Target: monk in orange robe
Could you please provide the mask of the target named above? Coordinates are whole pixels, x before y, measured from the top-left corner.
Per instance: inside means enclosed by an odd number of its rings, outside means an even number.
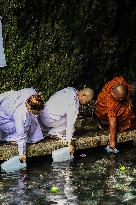
[[[134,126],[135,116],[133,112],[133,108],[131,100],[131,96],[132,88],[130,84],[123,78],[125,77],[119,76],[121,77],[116,77],[114,78],[106,84],[105,85],[102,90],[98,96],[96,103],[96,107],[95,112],[97,116],[100,123],[104,122],[104,121],[108,122],[110,135],[109,144],[110,149],[112,150],[116,149],[117,133],[120,132],[126,131],[131,129],[135,127]]]

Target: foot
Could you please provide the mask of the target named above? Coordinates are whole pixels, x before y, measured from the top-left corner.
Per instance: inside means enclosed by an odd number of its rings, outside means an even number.
[[[16,145],[17,144],[16,141],[10,141],[10,144]]]
[[[57,139],[58,140],[63,138],[62,135],[50,135],[48,136],[52,139]]]
[[[65,140],[65,135],[64,135],[60,133],[61,134],[54,135],[56,134],[53,135],[49,134],[49,137],[53,139],[58,139],[59,140],[60,139],[65,141],[66,139]]]

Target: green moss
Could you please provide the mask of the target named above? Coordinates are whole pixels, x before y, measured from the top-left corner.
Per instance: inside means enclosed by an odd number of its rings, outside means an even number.
[[[59,10],[58,6],[55,2],[49,3],[48,7],[54,6],[54,8],[51,15],[47,14],[40,15],[39,13],[36,17],[32,10],[33,6],[32,1],[30,1],[30,7],[26,8],[27,1],[21,1],[18,5],[17,1],[3,1],[3,6],[0,8],[3,9],[3,17],[5,40],[5,48],[7,63],[7,67],[1,71],[1,92],[11,89],[19,89],[23,87],[29,87],[33,86],[44,93],[45,98],[48,98],[51,94],[60,89],[74,83],[75,79],[79,77],[83,72],[83,64],[82,59],[83,59],[79,42],[74,38],[72,36],[72,30],[67,33],[67,29],[63,18],[65,7],[62,6],[61,10]],[[27,27],[27,31],[21,24],[23,21],[23,25]],[[41,9],[42,5],[38,8]],[[53,18],[56,18],[55,22]],[[43,6],[45,4],[42,2]],[[30,26],[28,29],[28,24]]]
[[[0,77],[1,75],[0,88],[1,92],[13,89],[19,89],[25,87],[34,87],[43,92],[46,100],[53,93],[58,90],[67,86],[76,86],[81,89],[86,84],[89,86],[100,87],[114,75],[123,75],[129,79],[134,79],[136,74],[135,69],[135,34],[134,30],[135,26],[135,18],[134,5],[127,0],[119,2],[111,0],[101,1],[97,0],[93,1],[87,0],[73,0],[68,1],[56,0],[41,0],[37,1],[29,0],[1,0],[0,8],[0,12],[3,18],[4,43],[7,62],[7,67],[0,69]],[[124,70],[124,66],[129,67],[128,70]],[[126,25],[128,25],[127,30]]]

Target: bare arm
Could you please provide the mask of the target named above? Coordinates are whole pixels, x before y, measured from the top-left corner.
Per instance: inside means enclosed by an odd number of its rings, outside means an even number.
[[[109,118],[109,122],[110,126],[109,124],[110,139],[110,147],[115,148],[116,147],[117,135],[117,127],[116,123],[117,125],[116,121],[116,117],[111,117],[113,118]]]

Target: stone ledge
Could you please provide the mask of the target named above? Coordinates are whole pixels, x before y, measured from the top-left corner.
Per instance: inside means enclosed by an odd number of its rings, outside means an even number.
[[[78,124],[76,124],[76,134],[73,141],[76,150],[94,147],[105,145],[107,145],[109,140],[109,135],[108,131],[98,130],[96,124],[93,124],[91,120],[89,119],[84,121],[78,121]],[[68,145],[63,140],[59,140],[48,138],[44,138],[46,139],[35,144],[27,144],[27,156],[30,157],[37,156],[41,156],[49,154],[54,150]],[[5,160],[15,155],[18,155],[17,145],[12,145],[0,144],[0,160]],[[136,139],[136,130],[132,130],[134,131],[130,131],[118,134],[118,137],[117,142],[119,143],[128,141],[133,140],[135,143]]]

